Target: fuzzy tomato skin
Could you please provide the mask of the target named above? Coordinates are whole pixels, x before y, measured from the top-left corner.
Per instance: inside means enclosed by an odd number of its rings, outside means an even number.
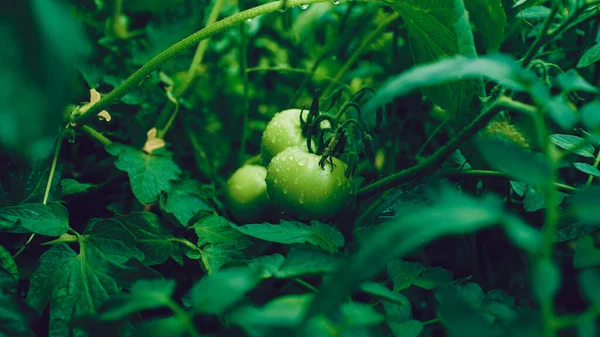
[[[228,180],[226,187],[226,193],[230,214],[238,221],[244,223],[261,220],[268,210],[270,202],[267,194],[265,181],[267,170],[264,166],[256,165],[244,165],[234,172]]]
[[[302,134],[300,119],[300,114],[302,111],[302,120],[306,121],[309,113],[309,109],[287,109],[275,114],[269,122],[264,130],[261,142],[261,159],[266,166],[277,154],[290,147],[297,146],[307,150],[307,139]],[[329,121],[323,121],[320,127],[330,127]],[[315,147],[314,142],[312,142],[314,150]]]
[[[325,164],[323,170],[319,165],[320,156],[309,153],[300,147],[290,147],[276,155],[268,166],[266,181],[268,194],[271,201],[279,207],[281,211],[302,218],[314,220],[325,220],[330,219],[341,211],[348,201],[352,191],[351,183],[349,179],[345,177],[346,164],[337,158],[333,158],[334,167],[332,172],[330,163]]]

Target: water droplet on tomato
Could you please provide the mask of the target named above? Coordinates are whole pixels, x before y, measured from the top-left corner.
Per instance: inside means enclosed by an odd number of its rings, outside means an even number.
[[[304,10],[308,8],[309,8],[309,4],[303,4],[299,7]]]
[[[305,197],[303,193],[301,193],[299,197],[298,201],[300,204],[304,204],[305,202]]]

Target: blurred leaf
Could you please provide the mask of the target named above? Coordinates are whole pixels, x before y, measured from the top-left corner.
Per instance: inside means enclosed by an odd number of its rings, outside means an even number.
[[[566,150],[577,154],[581,156],[591,158],[595,158],[594,154],[595,150],[593,146],[589,142],[584,139],[580,137],[570,135],[562,134],[554,134],[549,137],[550,141],[556,145]]]
[[[542,185],[548,182],[550,178],[550,168],[544,157],[537,156],[533,153],[524,150],[516,144],[509,143],[492,137],[481,137],[478,143],[480,150],[484,159],[494,168],[504,172],[513,178],[527,183],[534,186]]]
[[[32,329],[32,323],[38,319],[38,315],[18,296],[14,294],[4,293],[0,293],[0,323],[0,336],[13,337],[34,337],[38,336]]]
[[[507,214],[504,219],[504,229],[507,235],[507,236],[514,245],[527,252],[533,254],[537,254],[542,247],[543,239],[539,229],[531,226],[518,217],[512,214]]]
[[[585,80],[576,70],[572,69],[567,71],[559,74],[557,78],[558,85],[562,88],[563,92],[581,91],[585,92],[596,93],[598,89]]]
[[[0,5],[0,20],[2,27],[0,34],[0,74],[0,146],[10,151],[15,152],[31,160],[44,159],[50,154],[62,124],[62,109],[72,98],[71,82],[76,74],[74,65],[82,63],[88,43],[81,25],[71,13],[70,4],[65,1],[31,0],[11,3],[3,1]]]
[[[542,259],[534,263],[531,277],[532,281],[532,291],[539,304],[548,301],[552,301],[559,289],[561,284],[561,272],[553,261],[549,259]]]
[[[262,279],[258,269],[243,267],[222,270],[205,276],[193,286],[190,292],[193,306],[195,311],[199,313],[220,315],[242,299],[246,293],[252,290],[259,284]]]
[[[584,126],[590,130],[596,131],[600,126],[600,101],[596,100],[588,103],[582,106],[580,110],[581,120]]]
[[[94,226],[119,227],[131,234],[134,240],[132,244],[144,254],[143,263],[149,266],[160,264],[164,262],[170,257],[177,261],[181,251],[172,238],[169,231],[160,223],[159,219],[155,214],[147,212],[135,212],[128,215],[118,215],[112,218],[102,219],[94,223]]]
[[[474,24],[481,33],[483,43],[487,53],[498,51],[504,39],[504,28],[506,24],[506,16],[500,0],[466,0],[465,5],[470,15],[469,15]]]
[[[15,286],[19,280],[19,275],[18,268],[12,256],[9,251],[2,246],[0,246],[0,271],[4,271],[8,273],[13,279]],[[1,291],[5,288],[0,288]]]
[[[594,244],[594,240],[589,236],[584,236],[577,241],[575,247],[574,252],[573,263],[573,267],[578,269],[580,268],[593,267],[600,266],[600,249],[596,248]]]
[[[582,292],[592,305],[597,305],[600,301],[600,288],[597,287],[600,283],[600,271],[595,268],[587,268],[579,272],[578,277]]]
[[[94,318],[101,321],[114,321],[126,319],[136,313],[146,310],[156,309],[162,307],[167,306],[175,289],[175,284],[174,280],[165,280],[156,279],[152,280],[139,280],[135,282],[130,292],[114,298],[103,305],[98,313]]]
[[[369,280],[384,268],[389,260],[403,256],[435,239],[449,235],[462,235],[493,226],[499,222],[503,214],[500,200],[490,196],[480,199],[476,199],[447,187],[431,193],[437,193],[438,198],[437,202],[430,206],[415,207],[401,216],[379,226],[361,240],[360,247],[344,266],[326,280],[311,305],[307,318],[313,317],[321,313],[328,313],[342,303],[346,295],[351,292],[362,283]]]
[[[182,337],[186,335],[187,329],[185,322],[178,316],[171,316],[173,317],[159,318],[155,318],[146,320],[135,328],[133,336],[136,337],[161,337],[165,336],[174,337]]]
[[[573,163],[573,166],[582,172],[596,177],[600,177],[600,170],[596,167],[586,163],[576,162],[577,163]]]
[[[273,276],[281,266],[285,260],[284,256],[280,254],[274,254],[272,255],[261,256],[247,261],[249,267],[254,268],[258,268],[263,271],[262,278],[269,278]]]
[[[587,50],[582,56],[579,61],[577,65],[577,68],[584,68],[590,65],[599,61],[600,59],[600,44],[596,44]]]
[[[200,211],[213,212],[214,208],[207,203],[205,199],[205,195],[202,194],[203,188],[198,182],[190,179],[186,179],[174,184],[170,192],[161,194],[160,201],[160,206],[165,212],[172,213],[182,225],[187,226],[193,216]]]
[[[308,275],[330,273],[336,270],[341,264],[342,260],[339,258],[323,251],[314,249],[299,248],[291,250],[287,255],[278,270],[275,271],[275,277],[280,278],[287,278]]]
[[[128,173],[132,190],[138,201],[144,205],[157,201],[160,194],[163,191],[169,192],[172,187],[172,181],[179,180],[179,174],[182,172],[178,165],[173,161],[170,154],[166,151],[157,150],[150,155],[131,147],[121,144],[113,143],[105,148],[112,155],[118,157],[114,165],[120,170]]]
[[[270,301],[265,305],[261,307],[245,306],[235,310],[228,317],[232,323],[241,327],[251,336],[259,336],[264,335],[272,328],[290,327],[297,326],[301,321],[304,313],[307,309],[310,302],[313,296],[312,294],[305,294],[303,295],[287,295],[276,298]]]
[[[52,158],[42,161],[27,161],[4,153],[0,155],[0,207],[29,203],[42,203],[44,196],[49,174]],[[57,194],[57,186],[60,179],[61,165],[57,164],[48,197],[48,201],[54,201]]]
[[[365,121],[371,125],[375,125],[375,113],[377,108],[390,102],[397,97],[406,95],[421,87],[427,87],[461,79],[476,79],[483,76],[495,81],[508,88],[518,91],[529,91],[541,96],[535,100],[545,100],[546,89],[537,80],[535,74],[520,67],[511,56],[500,54],[472,59],[461,56],[450,57],[434,62],[415,66],[406,71],[387,80],[379,89],[375,96],[366,103],[363,110]]]
[[[578,117],[576,111],[571,107],[567,98],[562,95],[552,97],[545,103],[545,107],[547,110],[550,116],[563,130],[568,131],[572,130],[578,121]]]
[[[551,9],[547,7],[541,6],[533,6],[525,9],[519,12],[518,17],[519,18],[530,19],[534,19],[545,18],[551,13]]]
[[[0,217],[20,225],[33,233],[49,236],[58,236],[66,233],[69,228],[69,215],[67,209],[59,203],[52,202],[45,205],[40,203],[38,204],[23,204],[16,206],[8,206],[0,209]]]
[[[337,228],[318,221],[312,221],[310,226],[297,222],[283,220],[278,224],[270,224],[266,223],[260,224],[252,224],[241,226],[232,225],[232,227],[244,234],[267,241],[285,244],[304,243],[306,242],[319,247],[330,252],[336,252],[343,246],[345,242],[344,238]]]
[[[360,289],[365,292],[372,295],[393,303],[400,304],[404,304],[408,302],[408,300],[405,296],[391,290],[381,283],[371,282],[366,282],[360,285]]]
[[[388,321],[388,324],[393,333],[395,337],[416,337],[420,336],[424,328],[424,324],[420,321],[416,320],[409,320],[402,322],[398,322]]]
[[[61,190],[63,195],[69,195],[82,193],[99,186],[95,184],[83,183],[79,182],[73,179],[62,179],[60,182],[61,186]]]
[[[600,205],[600,186],[590,186],[583,189],[571,196],[570,200],[571,209],[579,219],[585,222],[591,222],[593,223],[600,222],[600,214],[598,211],[598,205]]]
[[[591,318],[589,319],[583,320],[577,324],[576,328],[578,337],[593,337],[597,336],[597,327],[596,320],[595,318]]]
[[[125,10],[133,12],[162,12],[167,11],[178,5],[184,1],[182,0],[129,0],[123,3]]]
[[[344,326],[352,326],[371,325],[378,324],[384,321],[384,316],[374,310],[372,306],[368,304],[362,303],[353,302],[343,303],[340,309],[342,317],[342,321]]]

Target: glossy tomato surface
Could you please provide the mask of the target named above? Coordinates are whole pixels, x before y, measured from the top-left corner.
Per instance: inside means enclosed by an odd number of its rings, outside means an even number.
[[[243,223],[261,220],[267,211],[270,204],[266,190],[266,184],[265,180],[267,172],[265,166],[255,165],[245,165],[234,172],[227,182],[226,191],[226,195],[231,215],[238,221]]]
[[[327,162],[323,170],[319,165],[320,156],[309,153],[300,147],[291,147],[281,152],[274,157],[268,167],[266,181],[268,193],[271,201],[283,211],[301,218],[320,220],[330,219],[341,211],[351,195],[351,181],[345,177],[346,164],[337,158],[333,158],[333,171],[331,164]]]

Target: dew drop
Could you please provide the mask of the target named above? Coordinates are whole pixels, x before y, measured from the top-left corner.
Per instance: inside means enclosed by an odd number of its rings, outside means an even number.
[[[305,202],[305,197],[303,193],[301,194],[300,195],[298,200],[300,204],[304,204]]]
[[[342,182],[340,178],[338,176],[337,178],[338,186],[342,186]]]
[[[333,5],[337,5],[341,2],[338,0],[334,0],[333,3]]]
[[[245,21],[247,22],[251,22],[252,20],[252,18],[249,18]]]
[[[309,4],[303,4],[299,7],[304,10],[308,8],[309,6]]]
[[[306,158],[303,158],[298,160],[298,165],[302,167],[303,166],[306,164],[307,160]]]
[[[282,191],[284,194],[288,194],[289,190],[288,190],[287,186],[284,186],[282,190]]]
[[[282,8],[281,9],[280,7],[279,12],[283,13],[288,9],[285,7]]]

